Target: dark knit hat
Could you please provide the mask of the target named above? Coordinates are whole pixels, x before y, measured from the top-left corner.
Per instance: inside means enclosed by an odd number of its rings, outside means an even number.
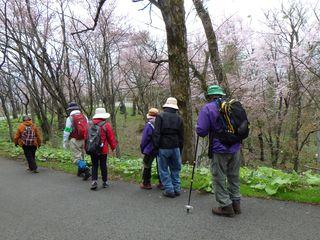
[[[68,103],[68,107],[67,110],[80,110],[80,109],[77,103],[73,102],[69,102],[71,103]]]
[[[24,115],[26,116],[23,116],[23,121],[30,121],[31,119],[28,115]]]

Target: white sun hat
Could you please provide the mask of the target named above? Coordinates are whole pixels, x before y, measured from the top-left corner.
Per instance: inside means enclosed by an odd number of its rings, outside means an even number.
[[[177,110],[179,109],[177,105],[177,99],[173,97],[169,97],[166,101],[166,102],[163,106],[163,108],[172,108]]]
[[[97,118],[106,119],[110,117],[110,114],[106,112],[106,109],[104,108],[97,108],[95,111],[95,116],[94,114],[93,119],[99,119]]]

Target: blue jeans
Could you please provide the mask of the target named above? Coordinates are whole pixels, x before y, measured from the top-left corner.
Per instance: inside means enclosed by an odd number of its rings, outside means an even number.
[[[165,188],[165,191],[169,193],[177,192],[181,192],[180,179],[181,163],[180,150],[179,148],[175,148],[173,149],[159,149],[158,159],[158,163],[159,173],[161,181]]]

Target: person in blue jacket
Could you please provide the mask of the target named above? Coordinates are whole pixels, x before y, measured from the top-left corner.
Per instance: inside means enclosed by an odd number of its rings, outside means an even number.
[[[151,108],[148,112],[147,116],[148,122],[145,124],[142,135],[141,143],[140,145],[141,153],[144,154],[143,163],[142,183],[140,184],[141,189],[148,189],[146,190],[152,189],[151,180],[151,173],[153,160],[155,159],[157,155],[157,151],[154,147],[153,140],[152,142],[152,137],[154,130],[154,125],[155,119],[158,114],[158,109],[154,108]],[[163,187],[160,180],[159,181],[158,188],[162,190]]]

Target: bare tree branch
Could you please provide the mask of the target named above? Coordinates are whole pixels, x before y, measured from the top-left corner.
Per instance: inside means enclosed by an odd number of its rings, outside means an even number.
[[[307,141],[311,134],[316,132],[320,131],[320,129],[316,129],[314,130],[313,130],[309,132],[308,133],[305,138],[301,143],[299,150],[301,151]]]
[[[7,55],[7,50],[9,38],[8,37],[8,27],[7,10],[7,0],[5,3],[3,15],[4,15],[5,32],[5,43],[3,53],[3,59],[0,65],[0,69],[2,68],[5,63]]]
[[[84,32],[88,31],[92,30],[91,31],[95,30],[96,26],[97,26],[100,14],[103,6],[106,1],[107,0],[100,0],[100,1],[98,5],[97,11],[94,19],[94,23],[93,27],[88,27],[85,29],[71,33],[71,35],[79,34]]]

